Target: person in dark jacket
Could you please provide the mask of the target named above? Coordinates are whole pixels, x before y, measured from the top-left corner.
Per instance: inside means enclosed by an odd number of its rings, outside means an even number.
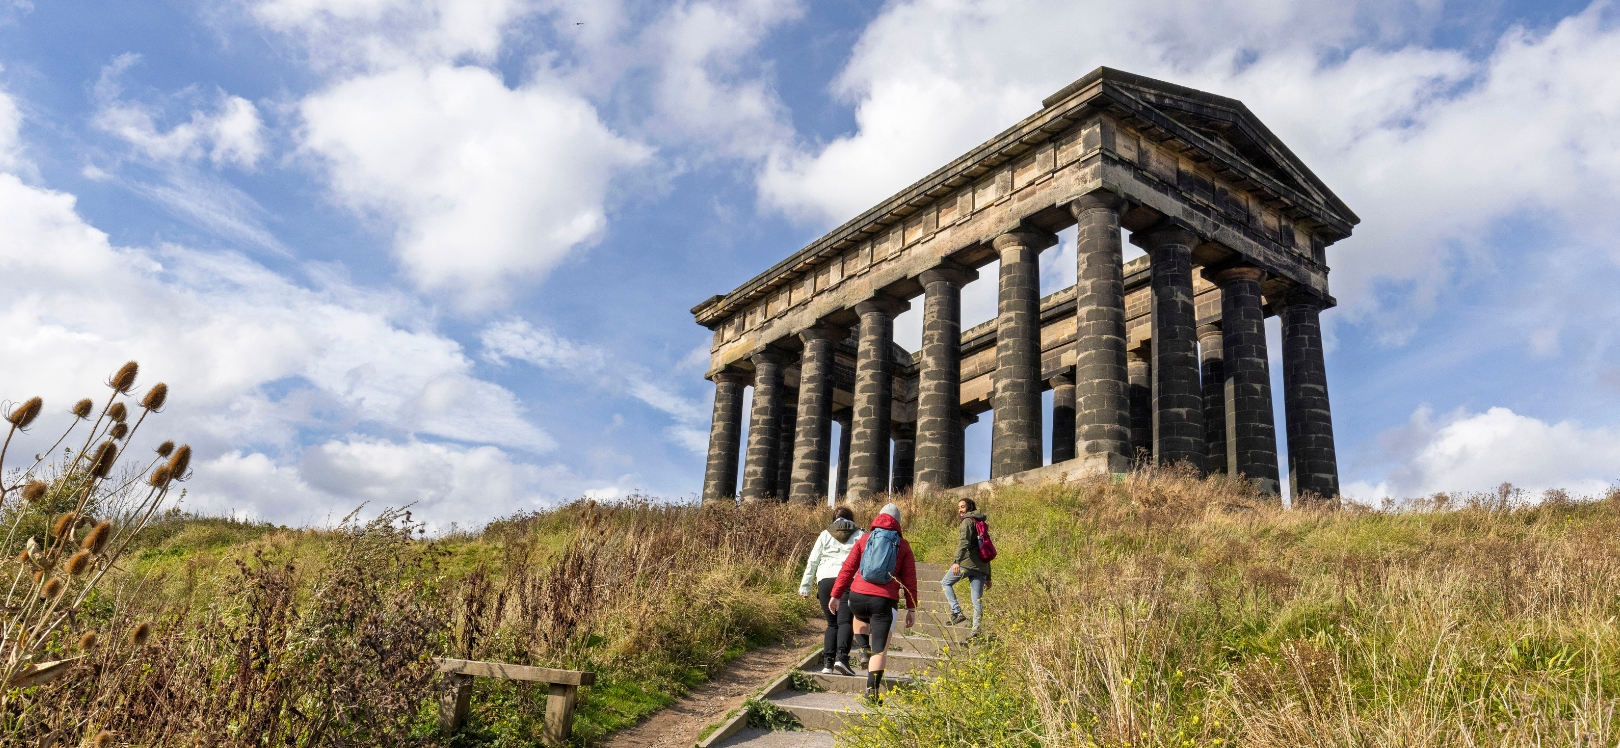
[[[829,606],[832,587],[845,559],[863,533],[854,522],[852,511],[846,507],[837,507],[831,525],[820,534],[810,553],[800,585],[800,595],[807,599],[815,593],[821,606],[825,624],[822,674],[837,674],[833,664],[839,660],[847,663],[851,644],[852,620],[847,609],[840,614]],[[844,675],[853,675],[846,665]],[[857,639],[856,644],[864,646],[864,642]]]
[[[954,585],[965,578],[969,580],[973,608],[972,627],[975,634],[979,631],[983,612],[982,595],[991,585],[991,564],[979,555],[976,522],[987,521],[987,516],[977,510],[976,503],[971,499],[964,498],[958,502],[958,516],[961,521],[958,543],[952,566],[942,580],[942,586],[952,614],[949,624],[954,625],[967,621],[955,592]]]
[[[836,614],[839,604],[848,605],[855,620],[854,633],[868,633],[872,655],[868,663],[867,696],[876,700],[881,689],[886,659],[885,652],[894,622],[894,615],[904,590],[906,608],[905,627],[910,628],[915,625],[915,607],[917,592],[915,560],[908,542],[902,537],[897,538],[895,565],[887,580],[881,583],[870,582],[861,572],[862,559],[878,530],[901,531],[900,511],[893,503],[884,506],[871,523],[871,530],[858,540],[839,573],[830,595],[830,606]],[[849,670],[846,662],[841,670]]]

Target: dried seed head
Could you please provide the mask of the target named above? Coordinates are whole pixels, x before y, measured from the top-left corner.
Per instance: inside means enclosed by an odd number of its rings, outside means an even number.
[[[129,430],[127,424],[121,423],[117,423],[111,430],[111,435],[114,440],[123,440],[127,435]]]
[[[81,419],[87,419],[91,412],[94,406],[93,400],[86,398],[77,402],[72,409],[72,414]]]
[[[160,382],[152,387],[142,401],[141,404],[143,408],[149,411],[160,411],[165,404],[168,392],[168,388],[166,384]]]
[[[42,597],[49,598],[55,597],[61,593],[63,589],[63,583],[60,577],[51,577],[44,585],[42,591]]]
[[[111,732],[105,729],[101,729],[94,737],[91,742],[92,748],[106,748],[112,744],[113,736]]]
[[[99,637],[97,633],[93,631],[88,631],[82,635],[79,644],[80,649],[85,650],[90,650],[95,648],[99,641]]]
[[[93,554],[99,554],[110,537],[110,521],[102,521],[91,530],[86,536],[81,543],[82,548]]]
[[[189,462],[191,458],[191,448],[187,445],[180,445],[175,451],[168,464],[171,474],[171,479],[176,480],[184,480],[186,471],[189,466]]]
[[[155,468],[149,479],[149,484],[154,487],[161,488],[165,488],[172,478],[172,471],[168,463]]]
[[[46,572],[42,569],[40,570],[36,570],[32,575],[34,583],[36,584],[40,583]]]
[[[76,514],[72,512],[60,514],[53,523],[52,528],[52,535],[58,538],[65,536],[74,526],[78,518]]]
[[[107,382],[108,386],[120,393],[128,393],[135,383],[139,369],[138,363],[134,361],[129,361],[118,370]]]
[[[160,457],[169,457],[174,450],[175,446],[173,441],[165,441],[155,450]]]
[[[66,572],[72,576],[77,576],[89,569],[91,561],[91,552],[87,550],[80,550],[72,556],[64,567]]]
[[[48,484],[42,481],[35,480],[28,483],[24,486],[21,493],[24,500],[31,503],[40,500],[44,496],[48,489]]]
[[[33,397],[7,414],[7,419],[17,430],[26,429],[38,415],[42,407],[42,400],[38,397]]]
[[[114,423],[123,423],[127,418],[128,410],[124,403],[120,402],[112,405],[108,411],[108,416]]]
[[[135,646],[143,646],[150,638],[152,631],[152,625],[148,622],[142,622],[135,627],[130,633],[130,643]]]
[[[91,461],[90,474],[96,478],[104,478],[109,474],[117,455],[117,449],[113,442],[109,440],[99,445]]]
[[[20,552],[16,560],[19,565],[29,565],[31,562],[31,558],[28,552],[25,550]]]

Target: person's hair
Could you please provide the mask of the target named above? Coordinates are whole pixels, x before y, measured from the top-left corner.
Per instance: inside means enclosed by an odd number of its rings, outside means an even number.
[[[976,502],[972,499],[968,498],[964,498],[959,501],[966,504],[967,510],[971,512],[977,510]]]
[[[847,506],[840,506],[835,508],[835,519],[845,519],[854,522],[854,517],[852,512]]]

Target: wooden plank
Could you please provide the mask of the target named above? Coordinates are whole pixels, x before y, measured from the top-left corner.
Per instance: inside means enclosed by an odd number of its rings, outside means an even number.
[[[500,663],[443,658],[435,658],[440,673],[540,682],[570,686],[593,685],[595,680],[595,672],[566,670]]]
[[[447,679],[447,691],[441,695],[439,713],[440,727],[443,732],[452,733],[461,728],[466,722],[469,715],[473,676],[462,674],[450,674]]]
[[[551,683],[545,712],[543,741],[556,748],[563,748],[568,745],[571,735],[577,691],[577,686]]]

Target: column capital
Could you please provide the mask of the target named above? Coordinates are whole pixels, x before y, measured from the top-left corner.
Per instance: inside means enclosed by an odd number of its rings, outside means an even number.
[[[1320,311],[1330,306],[1327,300],[1315,290],[1303,285],[1297,285],[1279,295],[1276,301],[1280,301],[1283,307],[1293,306],[1312,307]]]
[[[745,383],[749,381],[751,377],[751,373],[729,366],[711,374],[707,378],[716,383],[726,382],[731,383]]]
[[[916,435],[916,424],[912,422],[910,423],[898,423],[893,426],[891,432],[891,438],[896,439],[914,439]]]
[[[963,411],[960,416],[960,422],[963,427],[976,423],[980,420],[979,414],[971,414]]]
[[[1084,195],[1070,203],[1070,212],[1078,217],[1079,214],[1092,210],[1111,210],[1117,212],[1121,212],[1127,203],[1123,196],[1109,191],[1098,191]]]
[[[826,340],[836,343],[845,339],[849,333],[849,328],[822,322],[805,329],[798,334],[801,340],[805,343],[820,340]]]
[[[1166,220],[1142,232],[1141,243],[1150,250],[1160,246],[1178,245],[1190,247],[1195,247],[1203,242],[1201,237],[1189,228],[1178,223]],[[1133,243],[1136,243],[1136,234],[1133,233]]]
[[[1204,324],[1197,327],[1196,334],[1198,338],[1201,342],[1214,337],[1222,336],[1222,328],[1221,324],[1218,320],[1217,322]]]
[[[1065,385],[1073,385],[1076,381],[1075,375],[1072,370],[1066,370],[1049,378],[1048,381],[1054,388]]]
[[[1223,287],[1231,283],[1244,281],[1263,282],[1268,274],[1261,268],[1252,265],[1242,264],[1219,266],[1204,269],[1203,274],[1205,278],[1218,285]]]
[[[855,311],[862,316],[874,313],[882,313],[892,317],[897,316],[910,309],[910,302],[881,294],[859,303],[855,306]]]
[[[757,367],[767,364],[774,365],[780,365],[783,361],[785,357],[781,351],[770,348],[763,348],[750,355],[749,359]]]
[[[934,267],[924,271],[919,276],[920,282],[925,286],[938,282],[948,282],[960,287],[978,278],[978,272],[958,263],[946,260]]]
[[[1057,244],[1057,237],[1053,233],[1029,227],[1019,227],[1001,234],[992,240],[992,246],[999,252],[1004,252],[1016,248],[1034,249],[1038,251]]]

